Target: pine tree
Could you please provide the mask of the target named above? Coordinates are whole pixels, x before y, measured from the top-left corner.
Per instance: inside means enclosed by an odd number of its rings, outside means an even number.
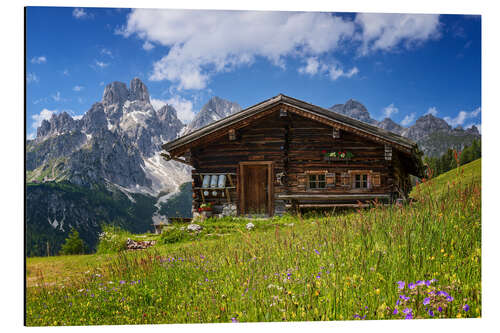
[[[73,227],[68,237],[62,247],[60,253],[65,255],[76,254],[83,254],[84,252],[85,246],[83,241],[80,237],[78,231],[75,229]]]

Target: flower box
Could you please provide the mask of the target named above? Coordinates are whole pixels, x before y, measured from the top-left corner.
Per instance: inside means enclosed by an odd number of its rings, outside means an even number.
[[[339,151],[329,152],[323,151],[325,161],[345,161],[349,160],[355,156],[349,151]]]

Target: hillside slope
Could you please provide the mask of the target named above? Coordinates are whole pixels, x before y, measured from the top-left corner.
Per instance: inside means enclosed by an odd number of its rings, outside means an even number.
[[[354,320],[481,317],[481,186],[480,159],[418,186],[415,193],[419,199],[407,205],[380,206],[342,214],[295,217],[291,216],[255,221],[256,228],[252,230],[243,229],[230,235],[219,235],[232,223],[246,224],[245,220],[208,220],[201,226],[213,230],[212,239],[202,239],[193,234],[192,241],[155,246],[150,250],[121,253],[109,256],[105,262],[99,255],[86,256],[87,260],[73,260],[85,264],[86,275],[69,271],[52,279],[51,284],[27,289],[27,325],[62,325],[241,322]],[[58,270],[56,262],[63,263],[72,257],[28,259],[28,272],[47,269]],[[171,229],[176,234],[190,232],[185,228]],[[172,240],[168,232],[157,239]],[[136,235],[136,239],[144,239],[143,235]]]

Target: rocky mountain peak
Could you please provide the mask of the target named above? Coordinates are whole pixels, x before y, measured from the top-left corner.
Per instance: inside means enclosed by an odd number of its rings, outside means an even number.
[[[134,100],[138,100],[148,102],[150,101],[150,98],[148,90],[146,86],[139,78],[136,77],[131,80],[130,85],[130,89],[128,99],[132,101]]]
[[[377,126],[381,128],[394,133],[401,134],[404,130],[405,128],[400,125],[396,123],[390,118],[387,117],[377,124]]]
[[[107,85],[104,90],[102,102],[105,105],[118,104],[122,104],[128,99],[129,92],[125,83],[116,81]]]
[[[64,111],[58,114],[52,114],[50,120],[43,120],[40,127],[37,130],[37,139],[40,139],[49,136],[68,132],[73,131],[77,129],[77,123],[68,113]]]
[[[235,113],[241,111],[240,105],[234,102],[229,101],[216,96],[214,96],[206,103],[194,118],[188,126],[186,133],[190,132],[194,130],[202,127],[208,125],[208,124],[223,118]]]
[[[375,124],[378,122],[371,117],[368,111],[364,105],[357,101],[353,99],[349,99],[345,104],[336,104],[329,108],[332,111],[370,124]]]

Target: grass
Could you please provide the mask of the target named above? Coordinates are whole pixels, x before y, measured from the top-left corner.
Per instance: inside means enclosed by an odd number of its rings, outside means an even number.
[[[28,259],[28,272],[32,272],[33,264],[57,266],[56,262],[73,262],[75,266],[62,273],[59,280],[44,284],[40,277],[39,287],[29,287],[27,291],[27,324],[31,326],[60,325],[235,322],[376,319],[477,317],[481,315],[481,201],[480,160],[421,184],[412,192],[413,203],[403,206],[377,207],[333,216],[291,217],[252,221],[257,227],[250,231],[243,227],[246,221],[225,219],[218,227],[216,221],[205,221],[205,229],[227,227],[225,236],[210,238],[205,236],[134,252],[123,251],[104,255]],[[89,273],[75,273],[83,267],[86,261]]]

